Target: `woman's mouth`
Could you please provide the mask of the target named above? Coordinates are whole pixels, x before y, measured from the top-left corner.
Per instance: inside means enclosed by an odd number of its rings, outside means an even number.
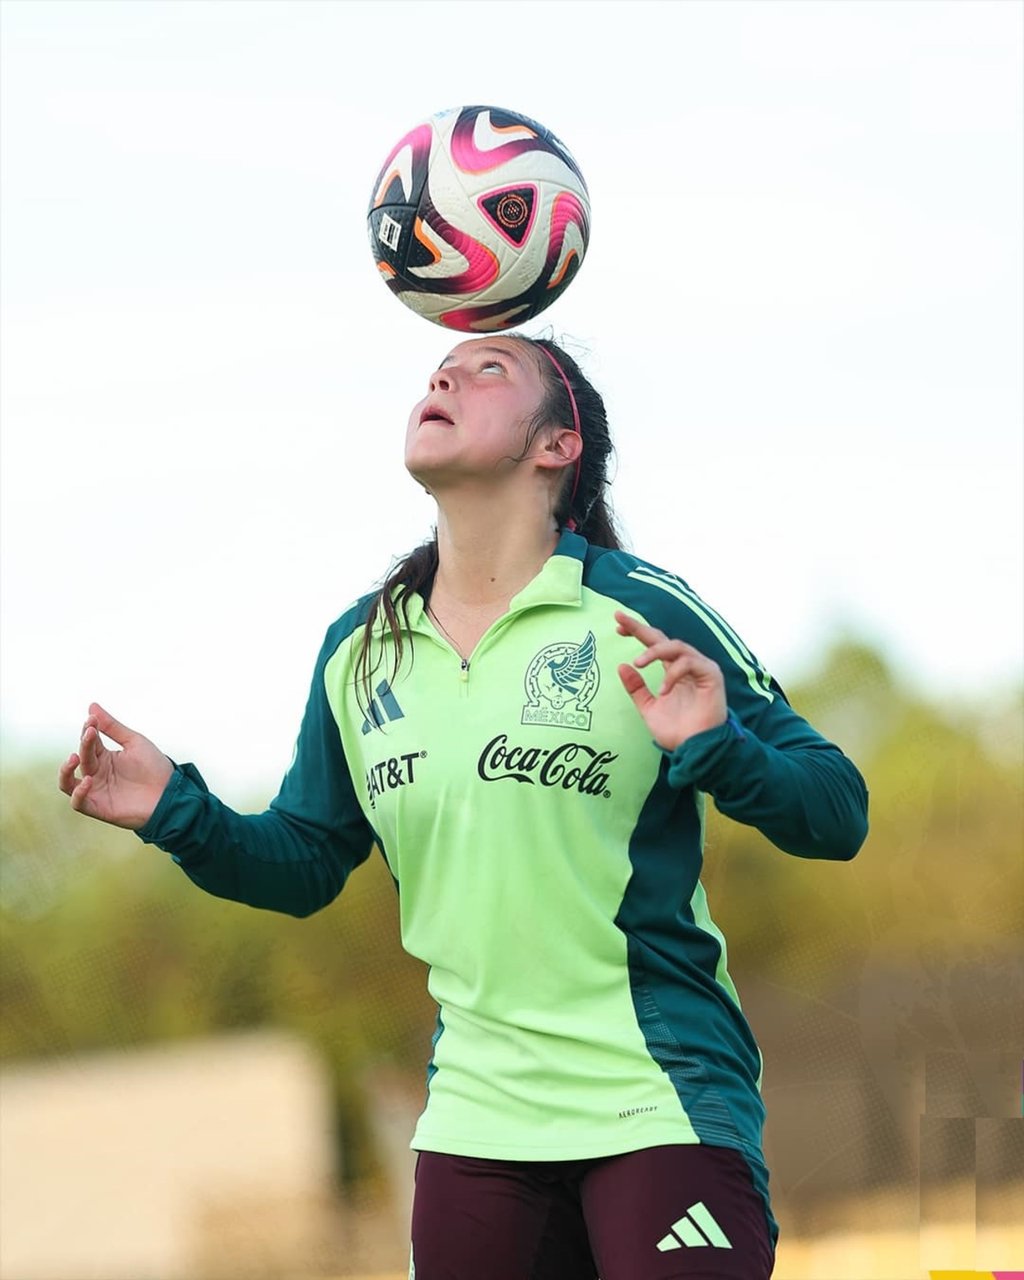
[[[447,425],[453,425],[453,420],[450,414],[439,406],[428,403],[422,411],[419,420],[419,425],[423,425],[428,422],[441,422]]]

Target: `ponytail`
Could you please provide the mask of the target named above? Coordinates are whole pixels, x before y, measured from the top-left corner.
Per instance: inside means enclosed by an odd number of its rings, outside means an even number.
[[[355,681],[360,705],[368,714],[373,701],[373,678],[383,662],[384,644],[374,645],[375,631],[383,638],[385,627],[389,630],[394,643],[394,659],[390,678],[393,682],[401,665],[405,647],[405,633],[409,626],[409,597],[416,592],[427,598],[439,565],[436,530],[433,537],[413,550],[391,570],[371,604],[364,626],[356,667]]]

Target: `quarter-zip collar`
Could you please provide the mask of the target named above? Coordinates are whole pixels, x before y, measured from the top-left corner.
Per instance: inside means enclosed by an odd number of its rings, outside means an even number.
[[[565,529],[561,534],[554,550],[535,577],[511,599],[506,618],[525,609],[541,605],[562,605],[579,607],[582,603],[582,580],[584,563],[589,543],[577,533]],[[417,592],[408,597],[409,631],[436,635],[435,629],[426,614],[424,598]]]

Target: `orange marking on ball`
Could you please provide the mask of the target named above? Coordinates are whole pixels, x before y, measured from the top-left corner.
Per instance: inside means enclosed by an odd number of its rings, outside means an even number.
[[[567,256],[558,274],[548,282],[547,288],[553,288],[558,286],[564,278],[569,266],[573,259],[578,257],[577,250],[571,250]]]
[[[414,224],[414,233],[415,237],[432,255],[432,265],[441,261],[442,255],[440,251],[432,241],[427,236],[422,218],[416,217]]]

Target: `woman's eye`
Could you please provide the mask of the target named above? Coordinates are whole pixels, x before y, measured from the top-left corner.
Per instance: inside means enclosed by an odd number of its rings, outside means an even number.
[[[481,366],[482,371],[488,369],[497,369],[502,373],[506,372],[504,367],[499,361],[490,360]]]

